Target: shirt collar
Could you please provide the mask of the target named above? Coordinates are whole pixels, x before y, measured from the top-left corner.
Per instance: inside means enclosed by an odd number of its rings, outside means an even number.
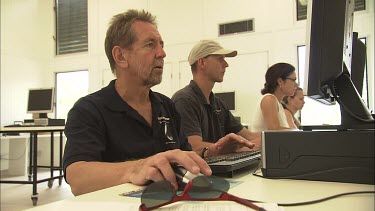
[[[203,93],[197,84],[194,80],[191,80],[189,85],[198,98],[201,104],[205,105],[209,105],[206,100],[206,99]],[[213,92],[211,91],[209,98],[210,104],[213,105],[215,101]]]
[[[115,88],[115,83],[116,79],[115,79],[110,82],[108,86],[107,86],[102,89],[103,93],[103,97],[104,103],[110,110],[121,112],[127,112],[133,110],[127,102],[125,102],[117,92]],[[157,103],[161,104],[163,103],[162,99],[151,90],[149,92],[150,100],[152,104]]]

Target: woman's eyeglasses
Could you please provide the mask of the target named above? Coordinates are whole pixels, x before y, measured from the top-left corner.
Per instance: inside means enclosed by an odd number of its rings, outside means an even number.
[[[152,183],[144,190],[141,197],[141,201],[140,210],[143,211],[151,210],[179,201],[233,201],[241,204],[251,208],[255,210],[266,210],[261,208],[247,200],[237,197],[228,193],[227,192],[230,186],[228,181],[222,178],[211,176],[208,177],[204,176],[198,176],[192,180],[187,183],[182,193],[177,195],[172,186],[170,182],[166,181],[167,180]]]
[[[288,79],[296,83],[297,79],[298,78],[287,78],[289,77],[285,78],[286,81]]]

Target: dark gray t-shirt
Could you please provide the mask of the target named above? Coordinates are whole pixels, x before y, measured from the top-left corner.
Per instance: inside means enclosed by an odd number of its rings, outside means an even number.
[[[173,95],[172,99],[175,104],[177,110],[181,117],[182,129],[186,136],[197,135],[202,137],[203,141],[215,143],[218,140],[227,134],[232,133],[237,133],[243,129],[243,125],[237,120],[234,117],[225,104],[211,92],[209,97],[210,103],[208,104],[205,99],[204,95],[194,80],[192,80],[189,85],[178,91]]]

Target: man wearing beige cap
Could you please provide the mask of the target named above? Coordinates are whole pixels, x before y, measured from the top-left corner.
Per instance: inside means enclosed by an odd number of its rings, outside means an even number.
[[[252,133],[245,128],[239,121],[235,119],[225,104],[213,94],[212,90],[216,82],[222,82],[226,68],[229,64],[225,61],[225,57],[235,57],[238,51],[225,49],[218,43],[211,40],[200,40],[192,49],[188,58],[193,76],[193,80],[191,80],[190,84],[175,93],[172,98],[175,104],[177,110],[181,116],[182,128],[189,141],[194,151],[201,155],[203,158],[221,154],[223,154],[260,147],[260,133]]]

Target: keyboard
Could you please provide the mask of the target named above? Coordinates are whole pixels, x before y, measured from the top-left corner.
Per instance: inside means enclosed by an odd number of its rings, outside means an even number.
[[[252,150],[250,151],[238,152],[226,154],[224,155],[220,155],[209,157],[204,159],[208,164],[211,168],[213,174],[218,173],[229,173],[233,176],[233,171],[239,169],[255,164],[260,162],[261,156],[261,150]]]

